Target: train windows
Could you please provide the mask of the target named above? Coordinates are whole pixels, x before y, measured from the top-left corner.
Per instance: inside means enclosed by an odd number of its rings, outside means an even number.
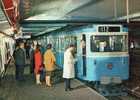
[[[70,44],[72,44],[76,46],[77,44],[77,37],[75,36],[71,36],[70,40]]]
[[[63,44],[62,39],[63,41],[62,37],[59,37],[59,51],[62,51],[62,42]]]
[[[70,39],[70,44],[72,44],[76,47],[75,48],[73,55],[74,53],[74,57],[77,52],[77,37],[75,36],[71,36]]]
[[[60,43],[61,47],[60,47],[62,52],[63,51],[65,50],[65,41],[64,43],[65,39],[64,37],[60,37]]]
[[[55,53],[56,51],[56,38],[54,38],[56,37],[52,38],[52,48]]]
[[[126,35],[112,35],[110,36],[106,35],[102,35],[96,36],[94,35],[90,37],[91,51],[94,52],[124,52],[128,50],[128,46],[127,39],[128,39]]]
[[[41,40],[41,44],[45,49],[47,47],[47,43],[46,45],[47,41],[47,39],[44,35],[44,38],[43,36]]]
[[[61,45],[61,48],[60,46],[58,47],[62,50],[60,51],[65,51],[67,47],[71,44],[74,44],[76,47],[77,43],[77,37],[75,36],[64,36],[66,37],[61,37],[59,40],[59,41]]]
[[[59,40],[60,39],[56,38],[56,50],[58,53],[59,49]]]
[[[70,38],[70,36],[66,36],[65,41],[65,51],[66,49],[69,45],[71,41]]]

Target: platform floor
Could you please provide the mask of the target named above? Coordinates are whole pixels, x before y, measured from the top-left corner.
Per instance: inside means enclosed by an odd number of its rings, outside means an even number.
[[[28,74],[28,70],[29,68],[27,66],[25,73],[25,81],[23,82],[17,82],[14,77],[14,71],[12,67],[8,69],[8,71],[7,76],[2,80],[0,88],[0,100],[106,100],[105,98],[96,92],[92,89],[84,85],[84,84],[77,80],[72,80],[72,84],[71,84],[74,89],[71,91],[67,91],[69,92],[64,91],[64,82],[59,82],[61,83],[54,84],[54,86],[50,88],[49,87],[45,87],[45,85],[41,85],[41,86],[35,84],[35,82],[32,76]]]

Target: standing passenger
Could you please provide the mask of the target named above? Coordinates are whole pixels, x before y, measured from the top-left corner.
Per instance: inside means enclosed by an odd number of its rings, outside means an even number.
[[[34,57],[35,61],[34,59],[35,63],[35,69],[34,70],[36,78],[36,84],[41,84],[40,79],[40,71],[43,63],[42,60],[42,56],[40,50],[40,46],[38,44],[34,53]]]
[[[33,43],[32,42],[31,47],[29,52],[30,60],[30,72],[31,74],[34,73],[34,54],[35,48],[33,47],[35,47]]]
[[[16,80],[21,81],[23,80],[24,69],[26,62],[26,54],[24,48],[24,44],[25,43],[21,42],[19,43],[19,47],[15,50],[14,55],[15,62],[16,68],[15,74],[16,78]]]
[[[54,55],[51,49],[52,47],[52,45],[50,44],[47,45],[47,50],[44,55],[44,61],[46,72],[46,79],[45,77],[46,81],[46,85],[50,87],[52,86],[51,83],[51,75],[53,70],[54,72],[55,66],[54,68],[55,62],[56,60]]]
[[[71,90],[70,81],[71,79],[75,77],[75,73],[74,64],[75,63],[73,54],[72,53],[74,50],[74,45],[70,45],[69,49],[68,47],[64,54],[64,60],[63,73],[63,77],[65,80],[65,91]]]

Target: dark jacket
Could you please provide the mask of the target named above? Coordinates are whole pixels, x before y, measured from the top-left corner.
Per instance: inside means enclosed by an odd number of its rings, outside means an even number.
[[[14,54],[15,64],[18,65],[23,65],[23,67],[26,63],[26,55],[24,49],[20,48],[17,48],[19,49],[15,50]]]
[[[31,63],[34,61],[34,49],[32,48],[30,48],[29,54]]]

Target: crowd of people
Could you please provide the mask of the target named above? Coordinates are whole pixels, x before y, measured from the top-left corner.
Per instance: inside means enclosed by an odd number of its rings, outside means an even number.
[[[52,79],[52,73],[55,69],[56,63],[56,59],[54,54],[52,50],[52,45],[50,44],[47,45],[47,49],[44,51],[42,51],[41,45],[40,45],[37,43],[32,43],[28,49],[28,53],[26,49],[25,50],[25,45],[23,41],[20,41],[16,47],[15,51],[14,52],[14,57],[16,69],[15,73],[15,77],[17,81],[24,81],[24,69],[26,65],[26,62],[27,52],[29,57],[30,63],[30,73],[34,75],[36,82],[37,85],[41,85],[42,84],[40,80],[41,75],[41,71],[45,69],[45,82],[46,86],[51,87],[52,87],[51,77]],[[72,89],[70,85],[71,81],[75,76],[75,70],[74,66],[75,62],[74,54],[75,46],[71,44],[71,46],[70,44],[66,50],[65,49],[64,56],[63,72],[63,76],[62,76],[65,80],[65,91],[68,91]]]

